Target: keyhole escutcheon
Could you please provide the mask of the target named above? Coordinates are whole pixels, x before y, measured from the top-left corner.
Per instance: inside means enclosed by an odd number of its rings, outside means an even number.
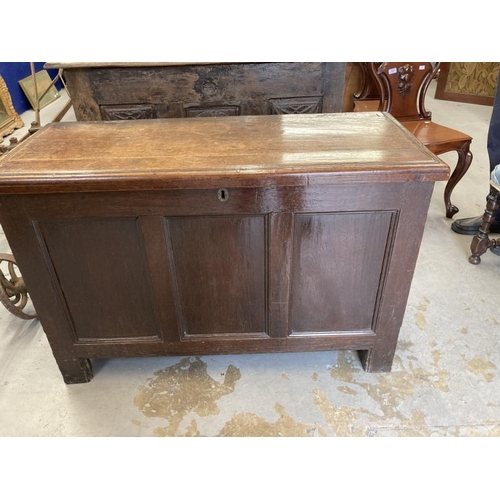
[[[218,197],[219,201],[224,202],[225,202],[228,200],[229,194],[228,190],[225,188],[220,188],[218,191]]]

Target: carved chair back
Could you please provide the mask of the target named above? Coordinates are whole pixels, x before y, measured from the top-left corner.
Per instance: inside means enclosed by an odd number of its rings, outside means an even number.
[[[354,99],[358,100],[373,99],[380,99],[380,92],[379,87],[377,83],[374,79],[372,75],[372,71],[369,65],[372,64],[367,62],[359,62],[358,64],[361,71],[362,87],[359,92],[354,94]],[[382,63],[378,62],[379,63],[372,63],[377,67]]]
[[[380,64],[376,63],[369,63],[372,76],[378,85],[381,96],[382,110],[388,112],[397,119],[401,121],[422,120],[431,120],[431,113],[425,109],[425,97],[429,85],[439,69],[440,63],[420,62],[385,62]]]

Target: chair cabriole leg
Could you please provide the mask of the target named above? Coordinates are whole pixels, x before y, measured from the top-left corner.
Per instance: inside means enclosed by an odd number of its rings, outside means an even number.
[[[446,218],[452,218],[459,210],[456,206],[451,203],[451,194],[455,187],[468,170],[473,158],[472,152],[470,150],[470,141],[468,141],[457,151],[458,155],[458,159],[457,164],[445,187],[444,198],[446,210]]]

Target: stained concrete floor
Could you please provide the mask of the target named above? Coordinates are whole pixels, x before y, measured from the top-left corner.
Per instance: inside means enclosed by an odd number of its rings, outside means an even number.
[[[467,262],[471,237],[454,234],[444,214],[442,181],[435,186],[425,231],[392,372],[385,374],[364,373],[354,351],[308,353],[114,359],[94,361],[95,378],[88,384],[67,386],[63,382],[39,321],[22,321],[0,307],[0,436],[440,436],[500,436],[500,311],[495,290],[500,282],[500,257],[488,252],[478,267]],[[488,161],[485,138],[492,107],[434,100],[434,84],[428,92],[427,104],[436,122],[463,130],[473,136],[474,159],[469,172],[455,190],[453,200],[460,209],[459,217],[481,215],[488,190]],[[450,152],[442,158],[454,167],[457,158]],[[8,251],[8,244],[0,234],[0,252]]]

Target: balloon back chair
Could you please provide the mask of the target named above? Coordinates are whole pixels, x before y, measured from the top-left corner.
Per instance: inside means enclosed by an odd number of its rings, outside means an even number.
[[[465,174],[470,166],[473,157],[470,148],[472,137],[455,129],[449,128],[432,121],[430,112],[425,109],[425,98],[429,85],[438,72],[440,63],[420,62],[386,62],[382,63],[368,63],[371,74],[377,85],[381,94],[379,110],[388,112],[395,118],[434,154],[438,155],[453,151],[458,153],[458,161],[445,187],[444,197],[446,212],[446,217],[451,218],[460,210],[450,202],[452,191]]]

